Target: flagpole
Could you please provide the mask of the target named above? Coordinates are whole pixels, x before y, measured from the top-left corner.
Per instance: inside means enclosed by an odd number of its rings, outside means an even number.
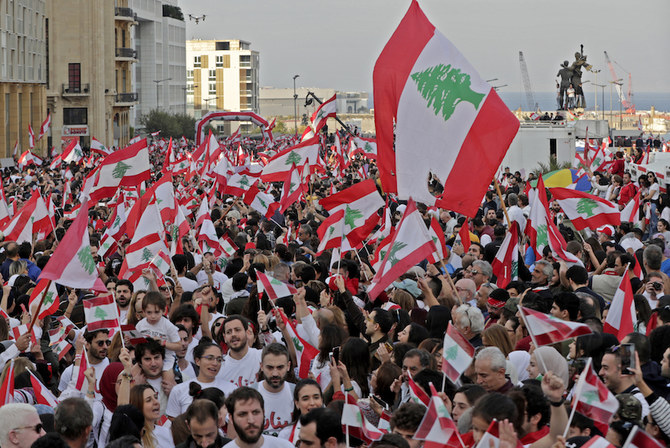
[[[508,225],[508,227],[511,227],[511,222],[503,199],[498,181],[494,177],[494,183],[496,191],[501,203],[501,206],[504,212]]]
[[[575,390],[576,395],[573,398],[573,403],[571,412],[567,423],[564,432],[563,437],[566,438],[568,434],[570,428],[570,424],[573,419],[578,401],[579,395],[581,392],[582,387],[576,387]],[[592,359],[593,358],[589,357],[585,366],[580,375],[580,378],[578,383],[584,381],[581,376],[588,372],[591,367]]]
[[[539,346],[536,341],[535,337],[530,329],[530,328],[527,322],[526,317],[524,313],[520,304],[517,304],[517,307],[528,332],[534,345],[536,349],[540,347]],[[537,352],[537,356],[536,357],[540,362],[546,373],[548,370],[539,352]]]
[[[27,330],[28,334],[30,334],[39,315],[39,313],[42,307],[45,297],[49,290],[51,284],[51,280],[48,280],[45,288],[34,314],[29,325]]]
[[[354,249],[354,251],[358,259],[361,264],[362,265],[363,265],[363,261],[362,261],[358,252],[359,251]],[[365,276],[366,280],[367,281],[369,282],[370,280],[367,274],[367,272],[366,270],[362,270]]]
[[[446,384],[446,376],[442,371],[442,381],[441,392],[444,393]],[[444,360],[443,361],[444,363]]]

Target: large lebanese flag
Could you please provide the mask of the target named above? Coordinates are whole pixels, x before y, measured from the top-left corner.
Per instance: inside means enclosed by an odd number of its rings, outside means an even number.
[[[384,201],[378,192],[374,180],[368,179],[339,192],[320,200],[319,204],[327,210],[331,215],[340,210],[345,210],[343,235],[347,237],[351,247],[356,247],[366,239],[372,232],[380,219],[377,211],[385,205]]]
[[[404,214],[399,224],[381,265],[368,289],[368,294],[372,300],[377,297],[389,285],[413,266],[432,255],[437,249],[429,234],[422,217],[418,211],[414,200],[410,199]]]
[[[336,95],[332,95],[334,96],[325,101],[316,109],[311,118],[311,125],[314,132],[316,134],[324,127],[329,117],[335,117],[337,110]]]
[[[262,182],[275,182],[284,181],[289,172],[293,163],[299,168],[307,163],[311,166],[315,166],[318,162],[318,153],[321,145],[318,137],[315,136],[311,138],[301,142],[278,153],[270,159],[268,163],[263,169],[261,176]]]
[[[634,300],[634,296],[628,274],[628,268],[623,274],[619,286],[614,295],[605,321],[603,327],[603,331],[615,335],[620,342],[626,335],[633,332],[636,321],[636,314]]]
[[[86,201],[81,207],[80,212],[69,228],[55,251],[40,274],[39,279],[48,279],[70,288],[87,289],[106,292],[107,290],[98,275],[96,264],[91,252],[88,230],[88,204]]]
[[[397,193],[401,199],[413,198],[430,206],[436,203],[436,199],[428,190],[427,183],[429,173],[436,175],[444,184],[444,193],[437,202],[441,207],[474,217],[483,197],[519,128],[519,122],[490,85],[483,80],[456,47],[431,24],[415,0],[413,0],[408,11],[377,60],[373,73],[376,137],[378,153],[378,163],[383,191]]]
[[[36,234],[38,240],[49,234],[53,229],[53,223],[50,217],[47,205],[41,196],[38,192],[33,195],[15,215],[8,222],[5,218],[6,224],[0,227],[0,231],[4,233],[6,241],[15,241],[19,244],[26,241],[31,242]]]
[[[518,222],[512,220],[512,225],[509,232],[506,235],[492,263],[491,262],[493,273],[497,279],[496,283],[502,287],[506,286],[513,280],[518,280]]]
[[[593,333],[590,327],[585,324],[562,320],[553,316],[549,315],[523,307],[520,307],[521,315],[525,322],[527,330],[533,335],[535,343],[539,346],[556,343],[579,336]]]
[[[563,210],[577,231],[587,228],[596,229],[601,226],[606,225],[618,226],[621,222],[621,214],[617,206],[602,198],[586,193],[577,190],[565,188],[549,188],[554,199],[557,200]]]

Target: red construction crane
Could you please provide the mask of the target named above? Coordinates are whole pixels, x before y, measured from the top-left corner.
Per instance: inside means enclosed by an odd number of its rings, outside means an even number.
[[[616,86],[616,90],[619,97],[621,101],[622,105],[626,110],[626,113],[635,113],[635,106],[633,103],[632,82],[632,78],[631,74],[621,67],[621,65],[617,63],[618,66],[628,74],[628,88],[627,97],[625,96],[622,88],[622,84],[619,84],[619,78],[618,78],[612,62],[607,52],[604,51],[605,56],[608,67],[612,76],[612,81]]]

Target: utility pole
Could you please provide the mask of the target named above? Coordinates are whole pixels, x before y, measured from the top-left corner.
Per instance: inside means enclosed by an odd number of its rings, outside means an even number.
[[[297,134],[297,100],[298,96],[296,90],[296,79],[301,75],[297,74],[293,76],[293,84],[294,96],[293,94],[294,100],[294,132],[296,136]]]

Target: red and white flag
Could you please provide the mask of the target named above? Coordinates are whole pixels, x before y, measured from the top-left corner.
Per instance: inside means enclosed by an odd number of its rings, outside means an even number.
[[[283,321],[290,338],[294,346],[296,354],[298,373],[299,378],[303,379],[308,378],[309,374],[311,361],[319,354],[319,350],[314,347],[305,341],[299,336],[292,323],[286,316],[281,308],[274,307],[274,310],[279,312],[279,316]]]
[[[486,431],[475,448],[490,448],[492,445],[494,448],[498,448],[500,444],[499,425],[498,420],[494,418]]]
[[[321,145],[318,137],[313,137],[278,153],[270,159],[268,163],[263,169],[261,176],[262,182],[276,182],[283,181],[289,173],[290,169],[293,164],[297,167],[301,167],[307,163],[311,166],[315,166],[318,161],[318,153]]]
[[[431,255],[431,256],[428,260],[429,263],[438,263],[445,258],[446,254],[447,254],[445,237],[444,232],[440,226],[436,218],[433,217],[429,226],[428,229],[429,234],[435,245],[437,249],[437,251]]]
[[[121,325],[121,330],[125,339],[126,335],[130,339],[130,343],[134,346],[138,344],[147,342],[146,337],[133,325],[130,324],[126,325]]]
[[[29,148],[32,149],[35,147],[35,141],[36,141],[34,132],[32,128],[31,124],[28,125],[29,141]]]
[[[3,226],[0,229],[5,234],[5,241],[15,241],[19,244],[24,241],[33,242],[33,236],[36,235],[37,239],[41,239],[48,235],[53,229],[53,223],[50,217],[46,203],[37,190],[31,197],[15,215]]]
[[[13,149],[12,156],[15,157],[19,154],[19,142],[17,139],[16,141]]]
[[[49,406],[53,408],[59,404],[59,400],[55,397],[47,387],[42,384],[39,380],[32,372],[33,371],[28,370],[30,375],[30,379],[33,390],[35,397],[37,403]]]
[[[285,178],[281,196],[279,203],[280,204],[279,211],[280,213],[284,213],[292,204],[299,201],[304,189],[299,170],[295,165],[292,165],[287,177]]]
[[[85,373],[88,367],[88,363],[87,354],[85,347],[84,347],[80,358],[80,362],[79,366],[75,366],[73,369],[73,377],[74,375],[74,370],[77,370],[76,380],[75,384],[75,388],[79,390],[83,390],[85,384],[87,384]]]
[[[449,321],[447,330],[444,335],[442,358],[443,356],[442,367],[442,371],[452,383],[456,384],[461,375],[471,364],[474,357],[475,349],[463,335]]]
[[[455,46],[431,24],[415,0],[377,59],[373,73],[376,138],[378,149],[378,163],[383,191],[397,193],[400,199],[412,198],[429,206],[437,203],[441,207],[470,216],[474,216],[520,125],[517,119],[489,84],[485,82]],[[428,191],[427,181],[430,172],[444,184],[444,193],[438,200]]]
[[[84,156],[82,149],[79,142],[79,138],[72,138],[66,147],[61,154],[61,158],[64,162],[68,164],[72,162],[79,163]]]
[[[467,253],[471,244],[471,241],[469,228],[468,217],[466,217],[458,233],[459,237],[460,237],[460,241],[463,247],[464,253]]]
[[[622,277],[619,285],[614,295],[606,318],[603,327],[605,333],[613,334],[620,342],[627,335],[633,332],[637,321],[634,300],[634,296],[627,268]]]
[[[635,195],[633,199],[628,202],[624,208],[620,213],[620,222],[629,222],[635,224],[641,221],[639,217],[640,201],[642,190],[638,190],[637,194]]]
[[[240,197],[242,197],[257,180],[251,177],[246,174],[233,174],[228,178],[227,183],[223,191],[224,194]]]
[[[458,429],[455,423],[452,419],[443,401],[438,395],[432,383],[430,383],[431,391],[430,403],[426,412],[414,435],[414,439],[424,440],[424,448],[441,448],[445,447],[454,448],[461,448],[463,444],[459,437]]]
[[[379,222],[380,218],[377,211],[385,205],[384,201],[377,191],[375,183],[371,178],[358,183],[344,190],[320,200],[318,203],[332,214],[340,210],[345,210],[343,233],[347,238],[351,247],[357,247],[371,234],[375,227]]]
[[[430,398],[426,392],[413,380],[412,376],[408,373],[407,381],[408,387],[410,394],[411,399],[416,403],[425,405],[427,408],[430,404]]]
[[[592,359],[588,358],[587,363],[582,373],[576,386],[573,401],[576,411],[600,423],[607,425],[612,417],[617,411],[619,407],[619,402],[600,379],[593,369],[592,363]]]
[[[334,96],[325,101],[316,109],[311,118],[311,127],[316,135],[326,124],[328,117],[336,117],[337,110],[336,95],[332,95]]]
[[[116,303],[112,294],[107,294],[92,298],[83,300],[85,318],[88,331],[93,331],[101,329],[117,329],[120,327],[118,310]]]
[[[586,444],[582,445],[582,448],[616,448],[615,445],[614,445],[609,442],[604,438],[599,436],[595,436],[590,439]]]
[[[393,239],[380,268],[377,272],[368,290],[368,294],[371,299],[375,298],[410,268],[432,255],[437,249],[427,230],[426,226],[421,215],[418,211],[414,200],[410,199],[408,203],[404,214],[393,237]]]
[[[244,203],[248,205],[260,213],[267,218],[271,218],[279,207],[279,203],[275,201],[273,196],[264,192],[259,189],[257,184],[253,184],[244,195]]]
[[[557,200],[566,215],[574,226],[576,230],[581,230],[587,228],[596,229],[601,226],[606,225],[618,226],[621,222],[620,218],[621,214],[617,206],[610,202],[602,198],[577,190],[565,188],[549,188],[554,199]]]
[[[574,322],[566,321],[525,307],[521,307],[522,316],[526,324],[527,329],[534,337],[536,343],[540,346],[559,342],[579,336],[594,333],[588,325]]]
[[[92,137],[90,147],[91,151],[96,153],[104,157],[112,153],[113,152],[106,147],[105,147],[103,143],[98,140],[94,137]]]
[[[282,297],[292,296],[297,292],[296,288],[273,277],[268,276],[260,271],[256,271],[257,279],[257,285],[258,293],[265,293],[270,300],[274,301]]]
[[[493,272],[497,279],[496,283],[502,287],[506,287],[511,281],[518,279],[518,259],[519,255],[518,244],[518,223],[512,220],[512,225],[505,237],[491,264]]]
[[[345,403],[343,409],[341,422],[344,432],[363,441],[368,444],[379,439],[383,436],[383,432],[370,423],[360,409],[355,398],[347,392]]]
[[[343,242],[342,240],[344,228],[344,219],[345,211],[340,209],[324,220],[317,230],[317,234],[319,238],[320,243],[316,252],[317,256],[327,249],[340,248]]]
[[[9,365],[6,370],[5,374],[5,378],[0,386],[0,407],[6,404],[13,403],[14,401],[14,360],[12,359]]]
[[[39,140],[45,135],[46,135],[51,124],[51,117],[49,112],[46,118],[42,124],[40,128],[38,139]]]
[[[370,139],[359,137],[353,137],[352,140],[354,147],[353,151],[349,155],[350,157],[356,154],[361,154],[365,157],[372,159],[377,159],[377,144],[375,139]]]
[[[39,280],[30,297],[28,309],[29,308],[33,314],[43,296],[45,297],[42,303],[38,317],[39,319],[43,319],[47,316],[54,314],[59,309],[60,301],[55,282],[44,279]]]
[[[20,156],[18,160],[18,164],[20,169],[30,165],[41,166],[43,162],[41,158],[36,155],[29,150],[25,150]]]
[[[633,428],[625,442],[622,446],[622,448],[661,448],[664,446],[660,441],[649,434],[636,425],[634,425]]]
[[[6,197],[2,183],[0,181],[0,229],[4,227],[11,219],[12,215],[7,203]]]

